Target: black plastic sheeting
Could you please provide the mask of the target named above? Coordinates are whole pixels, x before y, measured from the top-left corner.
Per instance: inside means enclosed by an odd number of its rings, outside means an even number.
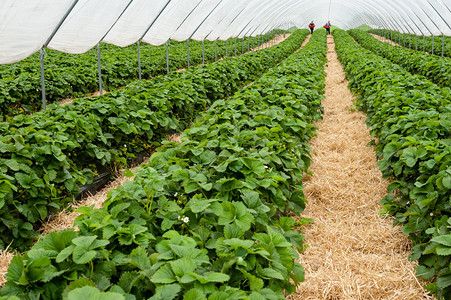
[[[99,175],[94,178],[92,184],[87,184],[80,186],[77,197],[77,200],[81,200],[83,198],[94,195],[115,178],[117,176],[116,172],[109,166],[99,165],[97,167],[97,171]],[[144,153],[133,159],[129,158],[127,162],[129,166],[134,167],[142,163],[146,158],[150,157],[150,153]]]

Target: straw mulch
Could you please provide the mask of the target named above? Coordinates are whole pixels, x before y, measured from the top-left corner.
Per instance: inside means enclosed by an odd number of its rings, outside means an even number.
[[[73,102],[75,98],[67,98],[62,100],[58,103],[61,105],[65,105]],[[95,97],[100,96],[100,91],[96,91],[96,92],[90,94],[85,97]],[[109,93],[107,91],[103,91],[103,94]],[[118,90],[122,89],[123,88],[119,88]]]
[[[369,34],[371,35],[375,38],[379,40],[380,41],[394,45],[399,46],[398,44],[388,39],[387,39],[384,37],[374,34]]]
[[[296,49],[296,52],[300,51],[309,41],[311,37],[311,34],[309,34],[304,41],[301,46],[297,51]]]
[[[259,46],[255,48],[250,48],[252,49],[248,52],[251,52],[263,49],[280,43],[287,39],[291,34],[276,34],[274,39],[273,39],[266,43],[262,44]],[[252,40],[250,43],[251,47],[253,45]],[[246,51],[245,53],[247,53]]]
[[[6,281],[5,275],[7,272],[7,270],[11,261],[15,254],[7,251],[8,249],[4,250],[6,251],[0,251],[0,288]]]
[[[300,261],[306,271],[306,280],[298,286],[297,293],[287,297],[293,299],[433,299],[423,288],[424,283],[419,281],[414,275],[414,266],[408,260],[410,249],[410,243],[398,227],[393,228],[391,220],[383,219],[378,213],[381,207],[378,203],[386,193],[387,180],[382,179],[380,171],[377,166],[374,151],[366,144],[372,139],[364,122],[365,118],[364,114],[354,110],[352,95],[348,89],[343,70],[334,51],[333,37],[328,36],[329,47],[326,86],[326,98],[323,103],[325,110],[324,120],[317,123],[318,129],[317,136],[310,142],[314,153],[310,170],[314,175],[305,177],[305,194],[308,201],[307,208],[301,217],[314,219],[314,223],[301,227],[309,246],[301,256]]]

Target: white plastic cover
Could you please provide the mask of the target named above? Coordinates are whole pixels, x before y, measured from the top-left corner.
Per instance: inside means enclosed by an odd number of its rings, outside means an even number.
[[[191,38],[198,40],[206,39],[211,40],[258,35],[276,28],[287,28],[291,26],[306,28],[308,23],[314,19],[318,29],[330,19],[332,24],[345,29],[354,28],[366,23],[374,28],[384,28],[423,35],[451,35],[451,0],[266,0],[91,0],[0,0],[0,63],[12,63],[27,57],[43,47],[47,47],[71,53],[81,53],[87,51],[101,41],[121,46],[127,46],[140,40],[155,45],[161,45],[169,39],[184,40]]]

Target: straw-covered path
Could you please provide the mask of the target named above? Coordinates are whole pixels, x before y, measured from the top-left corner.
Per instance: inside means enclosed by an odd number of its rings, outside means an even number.
[[[432,299],[423,288],[424,283],[419,281],[414,275],[414,265],[407,260],[410,252],[410,243],[398,227],[393,228],[391,220],[382,218],[378,213],[380,208],[379,202],[386,192],[387,181],[383,179],[372,148],[367,145],[372,139],[365,124],[365,114],[355,110],[352,93],[348,90],[343,70],[335,52],[332,35],[327,37],[329,47],[326,84],[326,99],[322,102],[325,109],[324,119],[316,124],[318,128],[317,135],[311,142],[313,153],[311,169],[314,175],[304,177],[306,197],[308,201],[303,217],[313,219],[314,223],[305,226],[301,229],[309,246],[301,256],[300,263],[304,266],[306,279],[298,288],[297,293],[287,299],[379,299]]]

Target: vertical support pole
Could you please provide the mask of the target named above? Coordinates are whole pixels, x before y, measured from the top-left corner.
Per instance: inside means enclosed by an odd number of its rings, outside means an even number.
[[[215,41],[215,61],[217,61],[217,38]]]
[[[253,38],[253,45],[252,49],[255,49],[255,35]]]
[[[189,39],[187,39],[187,66],[188,70],[190,66],[190,60],[189,45]]]
[[[430,54],[434,54],[434,35],[432,35],[432,53]]]
[[[170,71],[169,58],[169,38],[166,43],[166,55],[167,69],[167,73],[168,75]]]
[[[411,50],[411,34],[409,34],[409,47]]]
[[[242,45],[241,50],[241,54],[245,53],[244,52],[244,38],[245,40],[244,36],[242,40],[241,38],[241,47]]]
[[[140,82],[142,78],[141,68],[141,64],[140,49],[140,41],[137,41],[137,45],[138,61],[139,78]]]
[[[100,41],[97,45],[97,49],[98,65],[98,70],[99,88],[99,92],[101,96],[103,94],[102,85],[101,67],[101,63],[100,48]]]
[[[45,87],[44,68],[44,51],[42,47],[40,50],[40,64],[41,80],[42,98],[42,109],[45,110],[46,108],[46,98]]]
[[[205,39],[203,39],[202,42],[202,64],[205,64],[205,49],[204,45],[205,43]]]
[[[425,52],[425,36],[423,33],[423,52]]]
[[[442,52],[441,56],[443,57],[444,55],[444,51],[445,41],[445,37],[443,32],[442,35]]]
[[[235,51],[234,55],[236,58],[237,54],[237,36],[235,39]]]
[[[228,38],[226,41],[226,50],[225,48],[226,52],[225,56],[227,59],[228,53]]]
[[[416,34],[415,37],[415,50],[418,50],[418,46],[417,41],[418,36]]]
[[[250,36],[248,36],[248,53],[250,50]]]

